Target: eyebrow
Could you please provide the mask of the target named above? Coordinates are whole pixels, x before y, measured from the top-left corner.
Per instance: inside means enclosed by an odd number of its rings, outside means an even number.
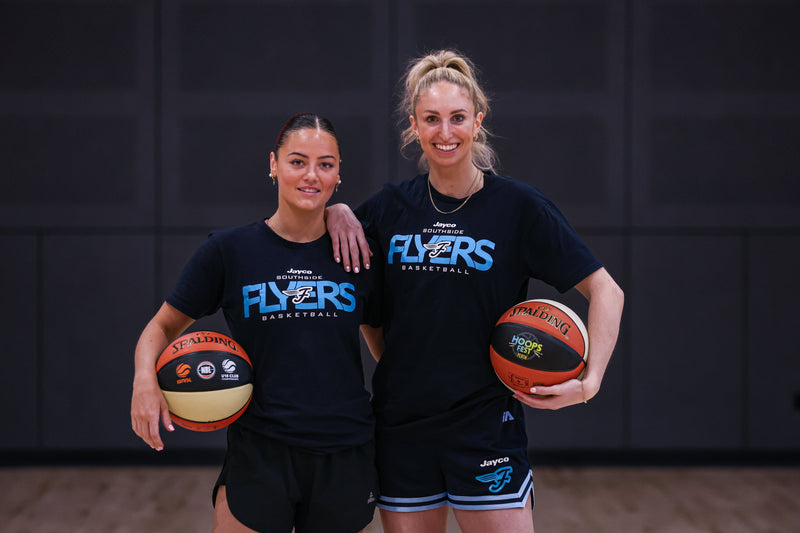
[[[309,159],[309,156],[300,152],[296,152],[291,152],[287,155],[289,156],[293,156],[292,155],[298,156]],[[320,158],[329,158],[336,159],[335,156],[331,155],[322,155],[324,156],[320,156]]]
[[[459,113],[467,113],[467,109],[458,109],[450,112],[451,115]],[[433,110],[424,110],[421,112],[425,113],[429,113],[437,115],[441,114],[437,111]]]

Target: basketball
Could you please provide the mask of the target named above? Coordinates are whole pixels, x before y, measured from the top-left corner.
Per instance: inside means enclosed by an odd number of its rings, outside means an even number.
[[[497,322],[493,331],[490,344],[490,355],[491,363],[498,377],[509,389],[530,393],[530,388],[537,385],[555,385],[580,376],[585,368],[588,355],[589,340],[586,328],[578,315],[564,304],[547,299],[534,299],[517,304],[506,311]]]
[[[226,335],[211,331],[197,331],[180,336],[170,343],[159,356],[156,365],[158,383],[164,395],[174,422],[184,428],[196,431],[213,431],[227,426],[240,417],[250,403],[253,391],[253,371],[250,359],[238,343]]]

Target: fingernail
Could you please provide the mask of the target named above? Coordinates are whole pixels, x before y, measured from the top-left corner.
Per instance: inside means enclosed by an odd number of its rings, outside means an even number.
[[[355,273],[358,273],[359,272],[359,268],[357,267],[355,267],[354,270]]]
[[[339,263],[340,262],[340,258],[339,257],[335,257],[335,262]]]
[[[348,265],[347,267],[346,265],[345,269],[348,273],[350,271],[350,267]]]
[[[170,430],[168,431],[174,431],[174,427],[173,425],[169,425],[168,429]]]
[[[370,268],[370,264],[368,263],[366,263],[365,266],[366,269],[369,269]]]

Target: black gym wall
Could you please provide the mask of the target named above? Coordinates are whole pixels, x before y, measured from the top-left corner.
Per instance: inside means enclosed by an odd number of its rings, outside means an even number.
[[[644,454],[655,459],[686,454],[782,456],[800,453],[800,370],[791,334],[800,324],[795,303],[800,290],[800,58],[800,5],[793,1],[566,0],[416,1],[384,0],[162,1],[0,1],[0,279],[3,368],[0,374],[1,454],[9,463],[21,458],[83,457],[87,461],[155,455],[131,432],[129,414],[134,345],[142,328],[159,306],[188,256],[212,228],[250,222],[275,210],[275,193],[266,176],[268,152],[282,123],[294,112],[311,110],[332,118],[342,137],[344,183],[334,199],[356,205],[386,182],[412,177],[415,165],[399,157],[393,110],[398,77],[409,59],[432,48],[456,47],[475,59],[494,104],[488,122],[505,174],[536,185],[555,200],[627,292],[620,340],[599,396],[588,404],[553,412],[527,412],[532,453]],[[165,439],[172,459],[224,449],[224,432],[201,434],[179,430]],[[534,282],[529,294],[560,299],[585,315],[586,306],[579,294],[560,295]],[[224,321],[215,316],[196,325],[225,331]]]

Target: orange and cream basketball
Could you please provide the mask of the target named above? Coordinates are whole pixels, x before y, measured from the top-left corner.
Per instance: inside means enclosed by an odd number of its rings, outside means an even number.
[[[211,431],[223,428],[235,421],[245,411],[251,400],[253,392],[253,371],[251,361],[243,349],[235,340],[221,333],[210,331],[197,331],[180,336],[170,343],[159,356],[156,365],[157,378],[168,405],[173,422],[185,428],[196,431]]]

